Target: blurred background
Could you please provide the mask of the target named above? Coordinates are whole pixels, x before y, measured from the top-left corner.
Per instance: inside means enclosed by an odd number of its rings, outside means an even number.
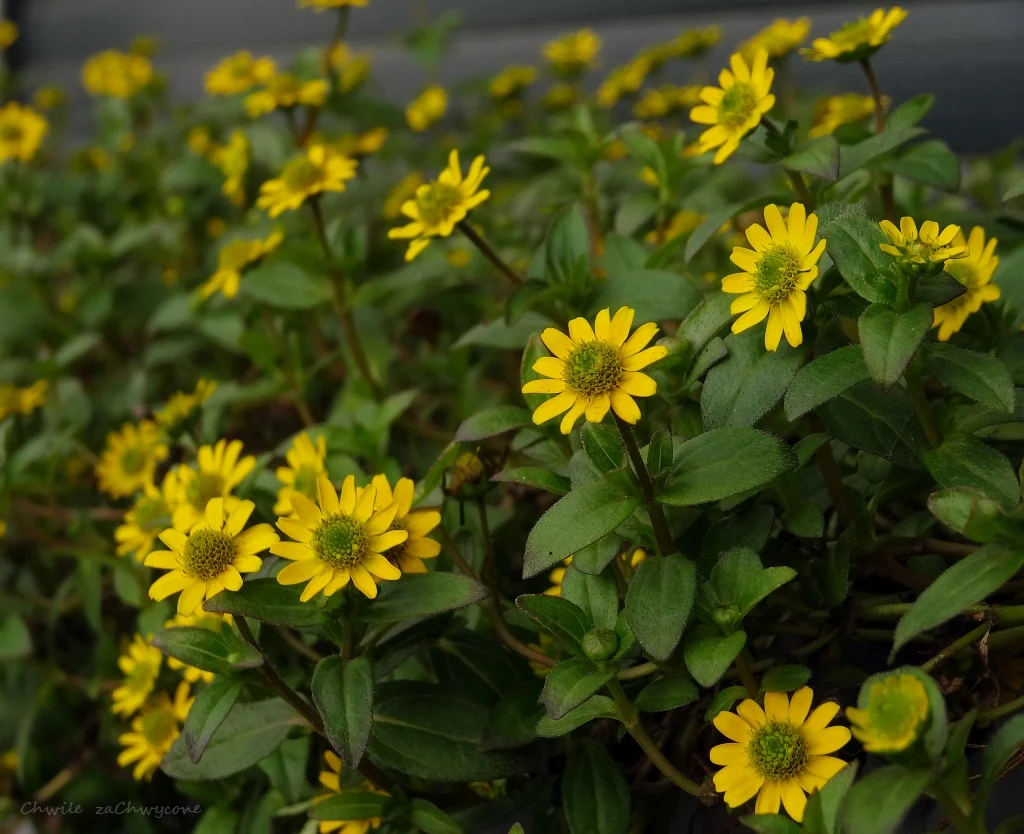
[[[449,86],[469,77],[491,75],[510,63],[539,63],[541,45],[560,34],[586,25],[603,38],[602,70],[626,61],[644,44],[669,38],[684,28],[717,24],[724,30],[723,40],[706,60],[707,73],[715,74],[734,46],[777,17],[811,16],[813,36],[826,34],[847,20],[869,13],[875,5],[832,0],[780,3],[767,0],[384,0],[373,0],[353,17],[348,40],[355,48],[372,50],[376,77],[385,96],[404,104],[427,83],[422,70],[396,41],[400,33],[453,10],[463,17],[454,50],[442,64],[439,80]],[[7,14],[21,26],[22,37],[12,50],[11,61],[24,72],[30,88],[53,81],[73,92],[72,119],[79,122],[90,117],[79,72],[86,57],[106,48],[126,49],[135,34],[157,35],[163,46],[155,65],[168,76],[176,97],[201,98],[204,73],[220,58],[242,48],[284,61],[310,43],[328,43],[334,17],[298,9],[292,0],[6,0]],[[1020,0],[903,0],[913,24],[901,27],[875,61],[882,87],[896,105],[922,90],[933,90],[938,99],[925,124],[960,152],[987,152],[1003,147],[1024,131],[1024,2]],[[794,56],[793,71],[800,88],[833,92],[867,92],[857,66],[806,63]],[[686,76],[673,77],[671,67],[665,80],[684,83]],[[600,70],[590,76],[595,86],[601,78]]]

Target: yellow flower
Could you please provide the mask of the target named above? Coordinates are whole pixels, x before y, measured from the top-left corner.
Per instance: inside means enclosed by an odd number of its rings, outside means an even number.
[[[701,29],[695,29],[685,30],[664,46],[667,56],[677,58],[690,58],[697,57],[705,53],[717,44],[721,38],[721,29],[717,26],[712,25]]]
[[[641,548],[636,548],[628,560],[628,563],[631,568],[635,570],[638,566],[641,563],[649,558],[647,551]],[[619,557],[621,561],[626,562],[626,554],[622,553]]]
[[[331,144],[335,152],[341,155],[355,158],[372,154],[378,151],[383,146],[389,135],[387,128],[379,127],[361,134],[346,133]]]
[[[112,693],[112,713],[119,715],[130,715],[142,707],[152,691],[161,668],[163,656],[159,649],[151,645],[150,640],[136,633],[126,652],[117,659],[118,667],[125,676],[123,681]]]
[[[318,13],[329,9],[339,9],[349,7],[356,7],[363,8],[367,6],[369,0],[298,0],[298,8],[314,8]]]
[[[211,148],[212,143],[209,130],[204,126],[195,126],[189,130],[186,141],[189,148],[192,152],[198,156],[205,156]]]
[[[667,242],[675,239],[696,229],[704,220],[707,215],[688,209],[684,209],[675,213],[671,219],[668,226],[659,237],[658,230],[653,230],[645,236],[645,241],[652,244]]]
[[[839,704],[825,701],[808,715],[813,699],[813,691],[804,686],[790,697],[783,692],[766,692],[764,698],[764,710],[754,700],[746,699],[737,708],[736,713],[722,711],[713,720],[715,727],[734,743],[716,745],[710,752],[711,763],[725,766],[714,775],[714,786],[731,809],[757,796],[755,814],[777,814],[783,805],[786,813],[798,822],[802,821],[807,793],[819,789],[847,764],[843,760],[829,755],[844,746],[851,739],[850,729],[840,726],[828,726],[839,710]]]
[[[217,386],[216,382],[200,377],[192,393],[177,392],[170,397],[164,407],[156,412],[154,416],[158,424],[165,427],[172,427],[187,420],[197,408],[204,404],[212,395],[215,391]]]
[[[411,510],[415,485],[410,478],[402,478],[397,481],[393,491],[386,476],[379,474],[372,479],[372,486],[377,490],[374,505],[375,512],[386,510],[393,504],[398,505],[389,529],[405,531],[409,536],[405,541],[390,548],[383,554],[403,573],[427,573],[423,560],[435,558],[440,554],[441,546],[437,541],[428,537],[428,533],[440,524],[441,516],[438,511],[429,509]]]
[[[643,84],[652,68],[651,60],[646,57],[637,57],[627,64],[613,69],[599,87],[596,92],[597,101],[602,107],[611,108],[623,97],[637,92]]]
[[[841,126],[859,121],[873,114],[875,107],[873,97],[854,93],[848,93],[828,97],[819,102],[814,111],[814,125],[808,134],[812,137],[831,135]],[[883,97],[883,106],[887,106],[889,99]]]
[[[720,164],[734,152],[745,135],[757,127],[763,115],[772,110],[776,98],[770,92],[775,70],[767,68],[768,51],[760,49],[749,69],[741,56],[735,53],[730,60],[731,70],[723,69],[719,75],[720,88],[708,86],[701,90],[702,103],[691,111],[690,117],[695,123],[711,125],[698,139],[698,145],[702,153],[718,147],[713,164]]]
[[[0,384],[0,420],[13,413],[29,414],[44,404],[49,387],[49,382],[45,380],[39,380],[27,388],[22,389],[8,384]]]
[[[19,28],[14,22],[5,19],[0,22],[0,50],[5,50],[15,43],[19,35]]]
[[[351,582],[367,597],[375,598],[377,594],[375,579],[397,580],[402,574],[382,553],[407,541],[408,532],[390,528],[398,511],[397,501],[382,510],[375,510],[376,488],[371,484],[357,496],[354,476],[350,475],[344,481],[340,497],[326,475],[321,475],[318,482],[319,507],[300,493],[293,492],[290,503],[298,519],[278,518],[277,527],[295,541],[280,541],[271,546],[271,553],[293,561],[278,573],[277,580],[284,585],[307,583],[300,599],[306,602],[322,591],[329,597]]]
[[[784,57],[797,48],[807,37],[811,28],[810,17],[801,17],[794,20],[779,18],[738,46],[737,51],[748,63],[752,62],[760,48],[764,48],[772,60]]]
[[[32,160],[39,148],[48,130],[47,119],[32,109],[12,101],[0,108],[0,164],[10,159],[17,159],[26,163]]]
[[[317,498],[317,482],[319,477],[326,472],[326,438],[322,435],[318,436],[315,444],[308,434],[304,432],[296,437],[286,455],[287,466],[278,468],[275,473],[277,479],[282,485],[277,494],[277,500],[273,508],[275,515],[284,516],[291,512],[290,496],[296,491],[312,501]]]
[[[255,86],[265,84],[275,75],[277,68],[273,59],[266,57],[255,58],[250,52],[243,50],[223,59],[205,75],[205,91],[211,96],[230,96],[247,92]]]
[[[68,101],[68,94],[65,88],[59,85],[53,84],[48,84],[40,87],[33,95],[33,103],[36,108],[43,111],[50,110],[65,106]]]
[[[546,43],[543,49],[543,55],[558,73],[566,75],[576,74],[590,68],[595,62],[600,51],[602,42],[599,36],[591,29],[585,28],[576,32],[567,34],[555,40]]]
[[[82,78],[85,89],[93,95],[102,95],[125,99],[133,97],[151,82],[153,75],[153,67],[149,60],[143,56],[123,53],[113,50],[106,50],[89,58],[83,67]]]
[[[161,41],[158,37],[151,35],[138,35],[132,38],[129,49],[130,53],[144,57],[151,57],[160,51],[161,47]]]
[[[478,190],[489,170],[482,155],[475,158],[467,173],[463,178],[457,150],[452,150],[449,157],[449,163],[435,181],[418,187],[414,198],[408,200],[402,205],[401,212],[413,221],[405,226],[390,229],[387,236],[391,239],[411,239],[405,258],[409,262],[427,246],[431,238],[450,236],[457,223],[463,220],[470,210],[484,202],[491,195],[489,190]]]
[[[559,428],[563,434],[569,434],[577,420],[583,415],[588,422],[602,422],[609,409],[626,423],[635,424],[642,414],[633,397],[649,397],[657,392],[656,382],[640,370],[665,357],[669,351],[663,346],[646,347],[659,330],[655,323],[643,324],[630,336],[635,310],[622,306],[612,318],[608,307],[597,314],[594,327],[581,317],[568,322],[569,337],[556,328],[546,328],[541,335],[542,341],[555,356],[538,358],[532,369],[547,378],[526,382],[522,393],[556,395],[539,406],[533,413],[533,423],[540,424],[566,411]]]
[[[141,563],[153,548],[158,534],[171,524],[172,510],[175,504],[174,479],[166,476],[160,489],[151,483],[144,484],[142,495],[137,497],[131,508],[125,514],[122,524],[115,529],[116,554],[121,557],[132,553],[135,559]]]
[[[846,712],[854,737],[861,741],[866,751],[874,753],[892,753],[905,750],[916,741],[929,718],[930,712],[928,693],[922,681],[914,674],[891,674],[866,686],[866,691],[862,691],[859,708],[848,707]]]
[[[556,111],[566,109],[574,104],[578,96],[578,92],[576,87],[569,83],[557,83],[552,85],[545,94],[542,102],[544,107],[549,110]]]
[[[700,101],[701,88],[695,85],[681,86],[666,84],[659,88],[645,90],[640,100],[634,105],[633,112],[639,118],[647,119],[660,118],[676,110],[696,106]]]
[[[311,145],[304,153],[292,158],[286,165],[280,177],[263,182],[257,203],[258,207],[267,210],[270,217],[275,218],[284,212],[297,209],[309,198],[324,192],[340,192],[345,190],[345,182],[355,177],[357,164],[355,160],[338,154],[325,145]]]
[[[108,434],[105,448],[96,467],[96,473],[99,489],[114,498],[129,496],[153,482],[156,465],[168,457],[169,451],[160,428],[152,421],[144,420],[137,424],[126,423],[117,431]]]
[[[746,236],[753,250],[738,246],[733,249],[731,260],[742,272],[727,275],[722,281],[722,288],[725,293],[743,294],[732,302],[731,313],[743,313],[733,324],[732,333],[739,333],[768,318],[765,336],[765,347],[771,351],[777,350],[783,331],[792,348],[802,344],[801,322],[805,316],[807,304],[806,291],[818,275],[817,263],[825,249],[826,242],[823,238],[815,245],[818,220],[815,214],[806,215],[804,204],[794,202],[788,213],[788,225],[777,205],[766,206],[764,213],[767,229],[755,223],[747,228]]]
[[[318,828],[319,834],[330,834],[335,831],[339,834],[366,834],[370,829],[377,830],[381,825],[383,820],[379,817],[356,820],[334,821],[321,821]],[[319,775],[319,783],[335,794],[344,794],[347,789],[340,784],[341,760],[333,751],[325,751],[324,760],[327,770],[321,771]],[[390,796],[386,791],[379,789],[370,782],[364,780],[356,790],[386,796]],[[326,799],[328,794],[313,798],[314,803]]]
[[[347,93],[359,86],[368,76],[372,63],[369,54],[354,53],[343,43],[339,42],[333,46],[327,56],[329,65],[337,74],[337,86],[342,93]]]
[[[16,750],[12,749],[0,754],[0,772],[12,774],[16,773],[19,763],[19,757]]]
[[[187,716],[194,699],[189,696],[189,684],[183,681],[176,689],[173,701],[166,693],[162,693],[153,701],[133,720],[130,731],[118,736],[118,743],[125,748],[119,755],[117,761],[118,765],[124,767],[134,762],[133,777],[136,781],[149,780],[179,735],[181,725]]]
[[[556,596],[560,597],[562,594],[562,585],[568,566],[573,562],[573,556],[570,556],[562,561],[562,565],[553,569],[548,575],[548,581],[552,584],[542,593],[549,596]]]
[[[191,615],[185,615],[177,614],[164,624],[164,628],[169,629],[185,627],[203,628],[220,634],[222,624],[233,622],[230,614],[213,613],[200,610]],[[168,668],[181,672],[184,680],[190,684],[194,684],[198,682],[210,683],[215,677],[214,673],[191,666],[173,657],[168,657],[167,662]]]
[[[445,254],[447,262],[456,269],[467,267],[472,260],[472,251],[464,247],[455,247],[448,250]]]
[[[879,245],[882,250],[896,258],[899,264],[915,271],[927,270],[929,266],[945,262],[951,259],[965,258],[968,254],[968,248],[964,243],[959,225],[950,224],[940,231],[937,221],[924,221],[919,230],[913,218],[906,216],[901,219],[899,229],[889,220],[881,221],[880,226],[891,242]],[[961,242],[956,242],[959,235]]]
[[[422,132],[437,122],[445,115],[448,105],[448,97],[444,88],[437,84],[432,84],[425,89],[406,106],[405,113],[407,121],[411,129],[416,132]]]
[[[959,331],[968,317],[979,310],[983,304],[1000,298],[1000,288],[990,282],[1000,259],[994,254],[998,239],[992,237],[986,245],[984,230],[977,225],[971,231],[969,238],[965,242],[962,232],[958,232],[953,244],[960,246],[967,245],[969,251],[965,257],[946,261],[944,269],[968,289],[963,294],[934,310],[934,326],[939,327],[938,339],[946,342],[952,334]]]
[[[898,5],[888,10],[881,8],[875,9],[868,18],[862,18],[845,24],[826,38],[815,38],[810,48],[801,49],[801,54],[806,60],[818,62],[828,60],[846,62],[863,59],[869,57],[890,39],[892,31],[907,17],[908,12]]]
[[[400,216],[402,207],[408,199],[413,198],[418,188],[422,185],[424,181],[421,172],[413,171],[408,174],[391,189],[387,196],[383,207],[382,214],[385,219],[392,220]]]
[[[271,525],[263,523],[242,531],[255,506],[251,500],[238,501],[229,512],[225,513],[225,498],[216,497],[208,502],[202,520],[192,526],[178,525],[162,532],[158,538],[170,549],[151,552],[145,559],[145,566],[165,569],[169,571],[152,583],[148,595],[157,602],[178,592],[177,613],[189,616],[206,600],[225,590],[238,591],[242,585],[241,573],[257,572],[263,563],[258,554],[280,540]]]
[[[278,109],[289,109],[301,105],[319,107],[323,105],[329,92],[329,84],[323,79],[304,81],[287,72],[278,72],[266,81],[263,89],[246,96],[244,104],[247,113],[250,117],[255,118]]]
[[[265,239],[234,239],[220,248],[218,255],[218,267],[214,274],[197,289],[202,298],[208,298],[219,290],[225,298],[234,298],[239,290],[241,275],[244,268],[257,262],[277,248],[285,237],[281,231],[275,230]]]
[[[223,218],[214,216],[207,218],[205,225],[205,229],[207,236],[214,240],[218,239],[224,235],[227,229],[227,225]]]
[[[8,526],[6,521],[0,518],[0,539],[4,538],[8,531]]]
[[[172,492],[175,497],[171,526],[186,531],[203,519],[209,501],[216,497],[224,498],[226,511],[231,512],[238,500],[230,494],[255,467],[256,461],[254,455],[239,459],[243,446],[240,440],[227,441],[221,438],[213,447],[207,445],[200,448],[197,454],[197,469],[182,466],[168,474],[173,482]]]
[[[241,206],[245,200],[244,180],[248,169],[249,159],[249,143],[245,133],[241,130],[236,128],[231,133],[226,145],[214,148],[211,154],[211,160],[215,166],[219,168],[226,179],[221,191],[236,205]]]
[[[537,71],[535,67],[520,65],[513,65],[506,68],[492,78],[489,84],[489,93],[494,100],[501,101],[519,95],[537,80]]]

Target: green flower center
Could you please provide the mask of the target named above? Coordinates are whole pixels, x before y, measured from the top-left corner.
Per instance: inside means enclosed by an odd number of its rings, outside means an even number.
[[[416,198],[420,217],[425,225],[436,226],[441,224],[450,217],[461,198],[458,188],[452,185],[441,182],[437,182],[430,185],[426,192],[421,196]]]
[[[610,343],[599,340],[592,340],[576,347],[565,361],[563,376],[570,388],[581,395],[592,396],[607,393],[614,389],[620,380],[623,370],[618,348]]]
[[[143,498],[137,502],[134,509],[134,518],[136,526],[141,530],[162,530],[170,526],[170,512],[161,498]]]
[[[900,676],[874,685],[870,691],[867,709],[869,730],[874,734],[887,739],[895,749],[901,749],[909,744],[915,736],[919,725],[927,718],[929,711],[927,693],[922,684],[909,676]]]
[[[762,255],[757,264],[755,275],[755,289],[760,296],[772,304],[778,303],[789,297],[796,287],[800,271],[800,259],[795,249],[788,243],[775,245]]]
[[[719,123],[727,127],[737,129],[743,126],[755,112],[757,100],[754,88],[748,83],[737,82],[725,92],[719,106]]]
[[[13,142],[20,141],[24,134],[22,126],[8,122],[0,125],[0,139],[7,142]]]
[[[121,467],[125,473],[134,475],[142,471],[145,466],[147,457],[145,450],[138,447],[131,447],[124,451],[121,458]]]
[[[324,519],[312,533],[312,546],[316,557],[335,569],[348,568],[362,560],[367,542],[367,537],[361,525],[351,516],[337,514]]]
[[[224,495],[224,484],[222,476],[218,473],[199,472],[190,482],[186,490],[186,497],[190,505],[200,511],[204,510],[209,500]]]
[[[189,534],[184,554],[185,573],[193,577],[207,581],[216,578],[232,563],[236,555],[235,545],[232,537],[223,532],[201,527]]]
[[[125,684],[127,688],[136,692],[147,690],[151,687],[154,680],[158,674],[159,666],[156,664],[144,662],[137,662],[132,670],[125,678]]]
[[[298,157],[288,162],[282,174],[282,178],[288,190],[292,192],[301,192],[311,190],[321,181],[322,175],[320,167],[305,157]]]
[[[158,748],[172,740],[177,730],[177,722],[172,710],[167,707],[157,707],[143,714],[141,718],[141,733],[149,744]]]
[[[808,758],[806,743],[799,728],[787,722],[772,721],[755,730],[749,745],[749,754],[751,766],[767,779],[782,780],[790,778],[803,770]]]
[[[870,21],[864,17],[858,20],[846,23],[837,31],[830,35],[829,39],[844,51],[850,51],[868,42],[872,33],[872,27]]]
[[[317,496],[317,481],[320,473],[318,469],[313,466],[308,464],[304,464],[295,471],[295,477],[293,486],[294,490],[300,493],[311,500],[315,500]]]

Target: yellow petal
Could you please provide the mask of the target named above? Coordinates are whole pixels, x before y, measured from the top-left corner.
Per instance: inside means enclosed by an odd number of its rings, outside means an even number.
[[[612,318],[609,329],[608,337],[608,341],[617,346],[621,347],[628,337],[631,326],[636,312],[630,307],[622,306],[615,314]]]
[[[610,399],[609,394],[605,393],[594,396],[586,406],[585,415],[588,422],[594,423],[598,423],[602,421],[606,415],[610,407]]]
[[[768,302],[762,299],[752,308],[737,319],[733,324],[731,329],[733,333],[740,333],[759,323],[768,315],[771,308]]]
[[[300,602],[307,602],[321,592],[331,580],[333,576],[333,569],[325,565],[321,565],[321,570],[309,580],[300,597]]]
[[[781,722],[788,720],[789,712],[789,697],[785,692],[769,691],[764,694],[764,711],[769,721]]]
[[[554,328],[546,328],[541,334],[541,340],[555,356],[560,359],[566,359],[571,353],[575,346],[570,338],[560,331]]]
[[[371,549],[379,553],[383,552],[406,541],[408,536],[406,530],[391,530],[375,536],[370,536],[367,540],[367,546]]]
[[[735,743],[726,743],[717,745],[711,749],[709,756],[712,763],[719,765],[728,765],[743,764],[747,762],[748,758],[745,745]]]
[[[788,240],[787,233],[787,229],[778,206],[770,204],[764,208],[764,218],[769,232],[775,243],[784,243]]]
[[[847,727],[841,726],[833,726],[818,730],[808,731],[805,722],[804,728],[808,754],[814,756],[829,754],[841,748],[850,741],[851,733]]]
[[[789,779],[781,783],[779,787],[783,804],[787,813],[797,822],[802,822],[807,799],[805,794],[798,782],[794,779]]]
[[[335,568],[331,579],[323,589],[324,595],[329,597],[348,584],[350,580],[350,571],[346,568]]]
[[[742,744],[746,744],[752,732],[752,726],[738,715],[727,711],[723,711],[718,713],[713,720],[714,726],[724,735],[732,741]]]
[[[419,510],[408,515],[403,524],[404,527],[409,534],[410,538],[424,536],[439,525],[441,520],[440,512],[433,510]]]
[[[668,354],[668,350],[663,346],[653,346],[630,356],[625,357],[622,361],[622,366],[624,371],[638,371],[664,358]]]
[[[779,306],[783,327],[787,340],[791,347],[799,347],[802,343],[802,332],[800,323],[803,316],[798,316],[792,299],[785,299]]]
[[[754,281],[753,276],[745,272],[729,274],[722,279],[722,288],[723,292],[731,294],[746,293],[750,291],[754,288]]]
[[[302,524],[311,529],[316,527],[322,519],[322,515],[320,509],[301,493],[297,492],[293,492],[289,499],[293,510],[297,515]]]
[[[398,507],[397,503],[393,502],[389,505],[376,511],[364,525],[364,532],[368,535],[374,536],[385,532],[392,524],[396,516]]]
[[[801,726],[806,718],[809,712],[813,697],[813,692],[810,688],[805,686],[795,692],[792,696],[789,708],[789,722],[795,726]]]
[[[556,394],[566,390],[567,385],[565,381],[561,379],[540,379],[526,382],[521,389],[524,394]]]
[[[184,615],[191,615],[197,609],[204,599],[206,592],[206,581],[194,580],[185,588],[184,588],[178,598],[177,605],[177,613]]]
[[[822,779],[826,780],[830,779],[844,767],[846,766],[846,762],[841,759],[830,756],[810,756],[805,767],[806,771],[811,774]]]
[[[589,322],[584,317],[579,317],[570,321],[568,325],[569,330],[569,334],[575,344],[581,344],[585,342],[595,340],[596,336]]]
[[[336,515],[339,511],[339,504],[337,492],[326,475],[321,474],[317,480],[317,489],[319,502],[323,513],[330,515]]]
[[[555,357],[541,357],[533,364],[533,370],[543,376],[558,380],[563,379],[563,373],[565,365],[564,361]]]
[[[764,228],[758,224],[754,223],[749,226],[746,231],[746,236],[749,242],[756,252],[762,253],[770,249],[773,244],[772,238]]]
[[[224,532],[231,537],[236,537],[243,529],[255,507],[254,501],[245,500],[238,503],[229,514],[224,526]]]
[[[759,258],[758,253],[753,250],[741,247],[734,247],[730,259],[736,266],[748,273],[755,273],[757,269]]]
[[[362,564],[373,576],[386,580],[396,580],[400,578],[401,574],[400,570],[391,563],[388,559],[381,555],[376,553],[372,553],[363,559]]]
[[[144,566],[163,569],[175,570],[181,567],[178,556],[170,551],[153,551],[146,556],[144,560]]]
[[[777,304],[770,307],[765,335],[765,346],[768,351],[776,351],[781,340],[783,329],[783,320],[780,307]]]
[[[276,525],[280,530],[294,540],[299,542],[308,543],[312,537],[312,531],[297,520],[284,518],[279,518]]]
[[[556,416],[568,410],[576,402],[577,396],[573,391],[566,390],[543,403],[534,411],[532,419],[535,424],[539,425]]]
[[[621,357],[627,357],[638,353],[645,348],[658,332],[659,328],[655,322],[642,324],[621,346],[620,353]]]
[[[641,414],[639,407],[630,395],[622,389],[618,388],[611,391],[610,400],[611,407],[616,415],[626,422],[631,424],[635,424],[640,420]]]
[[[357,499],[356,506],[352,517],[360,524],[365,524],[373,513],[373,509],[376,497],[376,491],[372,484],[363,490],[362,494]]]
[[[245,531],[236,538],[234,543],[236,552],[239,556],[250,556],[264,551],[272,545],[280,540],[278,536],[269,524],[258,524]]]
[[[838,703],[829,701],[825,701],[816,708],[804,722],[803,728],[808,731],[819,730],[825,728],[832,720],[838,712],[840,707]]]
[[[339,511],[346,515],[352,515],[355,509],[356,497],[355,476],[349,475],[344,480],[339,501]]]
[[[787,225],[788,233],[788,238],[791,242],[796,243],[802,239],[806,220],[806,209],[802,203],[793,203],[790,208]]]
[[[596,338],[603,341],[607,341],[610,327],[610,308],[605,308],[599,311],[595,319],[594,330]]]
[[[278,583],[284,585],[291,585],[306,582],[324,570],[325,565],[316,559],[306,559],[288,564],[276,575]]]
[[[204,513],[204,522],[211,529],[219,531],[222,529],[224,521],[224,499],[221,497],[216,497],[208,500]]]
[[[428,538],[417,538],[407,541],[402,551],[403,556],[413,557],[416,559],[424,559],[435,558],[441,552],[441,545],[435,540]]]
[[[618,386],[621,390],[630,395],[636,397],[642,397],[653,396],[657,391],[657,385],[654,379],[643,373],[627,371],[622,375]]]
[[[562,434],[567,435],[571,432],[574,425],[579,418],[584,414],[588,401],[582,397],[577,397],[572,406],[563,417],[559,427]]]
[[[314,555],[310,546],[305,543],[280,541],[271,545],[269,549],[272,554],[291,560],[301,561],[304,560],[313,560]]]
[[[736,713],[753,728],[757,728],[763,725],[766,720],[766,712],[753,699],[745,699],[736,707]]]
[[[165,574],[156,580],[151,586],[149,590],[149,595],[151,599],[158,601],[162,600],[171,595],[181,591],[192,583],[193,579],[177,569]]]
[[[356,564],[350,570],[351,579],[356,588],[367,597],[373,600],[377,595],[377,587],[368,571],[360,565]]]
[[[780,808],[781,802],[781,796],[778,783],[774,781],[766,781],[759,791],[755,805],[755,814],[777,814]]]
[[[745,768],[741,779],[737,780],[725,794],[724,799],[727,805],[734,808],[748,801],[756,795],[765,781],[763,777],[751,768]]]
[[[188,539],[186,535],[178,530],[172,529],[168,529],[161,532],[158,537],[170,550],[180,555],[184,554]]]

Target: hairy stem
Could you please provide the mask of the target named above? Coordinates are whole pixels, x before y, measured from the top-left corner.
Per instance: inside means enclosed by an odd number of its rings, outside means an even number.
[[[960,650],[969,646],[984,636],[991,629],[991,623],[986,621],[946,647],[920,666],[922,671],[929,672],[945,660]]]
[[[905,376],[909,393],[919,422],[929,444],[934,449],[942,444],[942,436],[938,423],[933,410],[925,392],[921,378],[918,373],[908,372]]]
[[[494,267],[507,277],[512,284],[518,287],[524,282],[519,273],[503,260],[494,249],[465,219],[456,224],[460,231],[469,239]]]
[[[617,414],[613,416],[639,482],[661,556],[668,556],[675,551],[671,534],[661,506],[656,500],[652,481],[637,444],[630,425],[621,419]]]
[[[869,58],[863,58],[859,61],[865,76],[874,104],[874,122],[876,134],[882,132],[885,126],[885,120],[883,95],[872,65]],[[891,176],[885,175],[880,187],[880,194],[887,219],[895,223],[895,208]]]

